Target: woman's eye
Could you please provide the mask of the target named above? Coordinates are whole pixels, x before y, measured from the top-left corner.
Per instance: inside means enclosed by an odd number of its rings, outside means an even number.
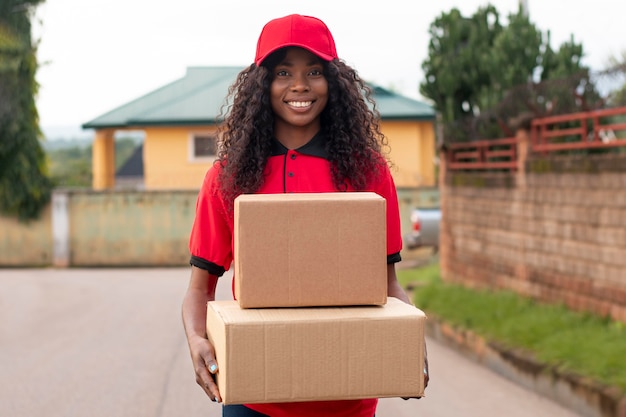
[[[288,75],[287,71],[283,70],[278,70],[280,71],[277,71],[276,75],[279,76],[286,76]]]
[[[318,76],[323,75],[322,71],[318,69],[313,69],[315,70],[311,70],[310,73],[311,75]]]

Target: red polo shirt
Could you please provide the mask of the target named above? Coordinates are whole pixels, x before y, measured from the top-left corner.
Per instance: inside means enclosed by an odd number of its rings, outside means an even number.
[[[220,169],[219,165],[214,165],[207,172],[197,200],[196,215],[190,239],[191,264],[205,270],[214,275],[220,276],[229,269],[233,260],[233,234],[234,224],[233,211],[229,210],[219,191],[218,174]],[[330,166],[325,148],[325,136],[318,134],[304,146],[295,150],[289,150],[276,140],[273,143],[273,149],[264,172],[265,181],[257,193],[319,192],[336,192],[331,175]],[[272,417],[316,416],[352,417],[356,416],[371,417],[375,414],[377,399],[318,402],[307,402],[276,404],[254,404],[246,406]],[[385,164],[378,176],[373,176],[366,190],[377,193],[386,199],[387,215],[387,263],[399,262],[402,245],[397,193],[393,179],[389,170]],[[346,192],[355,190],[348,184]]]

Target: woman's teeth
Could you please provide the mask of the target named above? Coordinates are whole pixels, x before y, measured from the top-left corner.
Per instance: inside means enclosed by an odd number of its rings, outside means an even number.
[[[289,105],[295,107],[299,107],[299,108],[303,107],[307,107],[311,105],[312,103],[312,101],[305,101],[303,102],[288,102]]]

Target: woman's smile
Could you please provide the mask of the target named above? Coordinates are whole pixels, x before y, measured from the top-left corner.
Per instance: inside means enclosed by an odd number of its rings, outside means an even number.
[[[293,107],[298,108],[306,108],[310,107],[313,102],[314,101],[289,101],[291,102],[287,102],[287,104]]]

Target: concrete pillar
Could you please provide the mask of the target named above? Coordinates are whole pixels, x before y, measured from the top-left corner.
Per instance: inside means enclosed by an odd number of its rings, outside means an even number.
[[[55,190],[52,195],[51,205],[52,209],[51,217],[52,221],[52,231],[53,255],[52,264],[56,267],[67,267],[70,263],[70,238],[69,215],[69,196],[67,191]]]
[[[530,138],[529,131],[521,128],[516,130],[517,148],[517,160],[516,183],[517,187],[521,189],[525,189],[527,187],[526,166],[527,159],[529,154]]]
[[[439,261],[440,273],[442,280],[447,281],[449,274],[450,262],[450,258],[453,254],[452,240],[450,234],[450,229],[448,225],[448,219],[446,211],[447,195],[448,191],[447,180],[448,173],[447,169],[448,155],[444,148],[439,148],[439,167],[438,176],[439,198],[439,205],[441,212],[441,218],[439,230]]]
[[[92,189],[97,190],[113,189],[115,186],[115,151],[114,130],[105,129],[103,130],[96,130],[95,138],[93,143],[92,154],[92,170],[93,174],[92,183]]]

